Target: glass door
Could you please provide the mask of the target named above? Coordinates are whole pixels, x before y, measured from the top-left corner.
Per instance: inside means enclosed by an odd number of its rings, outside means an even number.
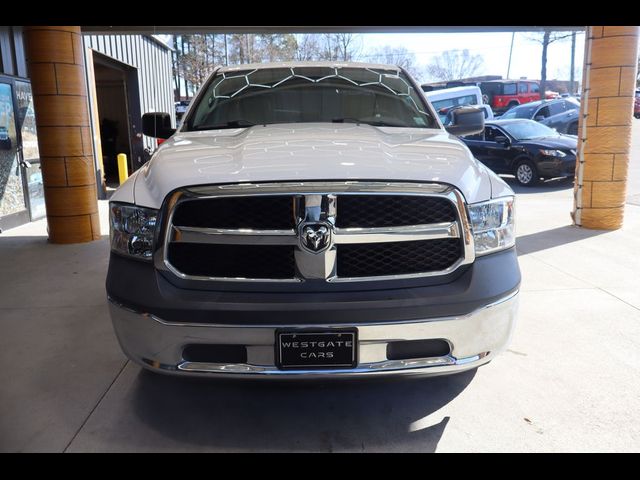
[[[0,77],[0,231],[28,222],[29,218],[24,190],[23,171],[19,150],[18,132],[16,126],[16,119],[11,78]]]
[[[38,146],[38,142],[31,87],[29,82],[16,79],[14,83],[17,109],[17,120],[21,144],[18,153],[21,158],[19,160],[21,164],[29,208],[31,221],[41,218],[46,215],[42,174]]]

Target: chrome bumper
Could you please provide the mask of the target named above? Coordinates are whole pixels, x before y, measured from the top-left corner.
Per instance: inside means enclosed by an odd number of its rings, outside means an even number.
[[[128,357],[145,368],[164,373],[183,375],[228,377],[327,378],[393,374],[434,375],[453,373],[475,368],[488,362],[507,346],[514,329],[519,298],[516,292],[506,297],[464,316],[438,318],[400,323],[321,325],[296,325],[289,328],[305,328],[328,329],[354,327],[358,328],[358,366],[352,369],[310,370],[279,370],[275,365],[275,337],[276,325],[240,326],[201,324],[167,323],[149,314],[132,311],[110,301],[110,311],[117,337],[123,350]],[[185,361],[181,356],[184,345],[198,343],[247,345],[247,364],[198,363]],[[387,343],[394,340],[445,339],[451,344],[451,354],[441,357],[406,360],[388,360],[386,356]]]

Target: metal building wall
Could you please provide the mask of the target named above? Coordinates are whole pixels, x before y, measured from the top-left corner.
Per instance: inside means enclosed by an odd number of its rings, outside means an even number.
[[[137,69],[140,98],[140,109],[142,113],[157,111],[170,113],[175,126],[175,108],[173,90],[172,56],[171,49],[158,40],[146,35],[83,35],[85,46]],[[155,148],[155,141],[145,136],[144,141],[146,147]]]
[[[0,73],[25,78],[27,78],[27,69],[23,41],[22,26],[0,26]]]

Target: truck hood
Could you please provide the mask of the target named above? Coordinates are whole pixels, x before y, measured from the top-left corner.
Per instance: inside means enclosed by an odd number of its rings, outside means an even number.
[[[161,146],[150,161],[136,174],[134,202],[139,205],[158,209],[167,194],[180,187],[209,184],[329,180],[364,180],[442,182],[456,186],[470,204],[491,198],[491,183],[486,172],[462,142],[442,130],[436,129],[373,127],[368,125],[307,123],[303,124],[280,124],[237,129],[193,132],[179,132]]]

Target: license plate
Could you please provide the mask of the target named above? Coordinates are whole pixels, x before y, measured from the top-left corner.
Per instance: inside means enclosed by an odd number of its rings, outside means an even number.
[[[357,342],[357,334],[356,330],[332,331],[280,331],[276,333],[276,360],[278,368],[285,369],[351,368],[355,367],[357,362],[356,348]]]

